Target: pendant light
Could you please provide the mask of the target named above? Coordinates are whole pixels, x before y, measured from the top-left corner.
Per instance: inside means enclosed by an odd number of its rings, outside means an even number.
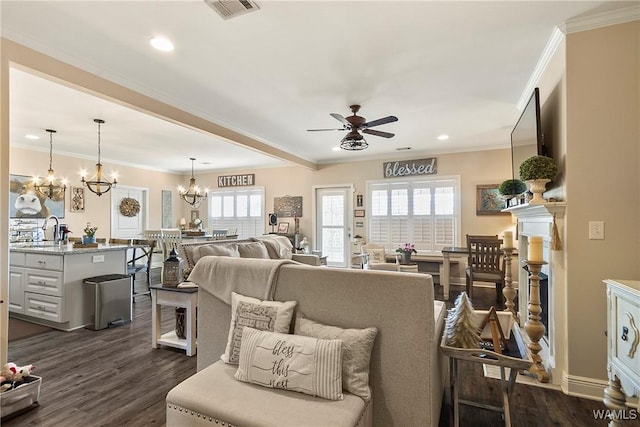
[[[94,121],[98,126],[98,161],[96,165],[96,171],[91,180],[86,180],[84,175],[82,176],[81,181],[90,191],[99,196],[110,191],[112,187],[117,186],[117,180],[114,176],[112,183],[103,178],[100,147],[100,128],[104,121],[100,119],[94,119]]]
[[[59,181],[55,177],[52,165],[52,137],[56,130],[46,129],[46,132],[49,132],[50,136],[49,168],[47,176],[41,183],[39,178],[35,179],[36,183],[35,188],[51,200],[63,200],[66,189],[66,180],[63,179]]]
[[[201,201],[207,198],[208,189],[201,190],[196,184],[196,181],[194,177],[194,171],[193,162],[197,159],[193,158],[190,158],[192,165],[192,172],[189,186],[186,190],[183,186],[178,186],[178,190],[180,198],[190,205],[197,209],[200,205]]]

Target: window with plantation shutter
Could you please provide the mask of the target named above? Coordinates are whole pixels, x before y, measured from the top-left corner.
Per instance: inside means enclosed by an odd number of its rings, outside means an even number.
[[[368,228],[368,241],[382,244],[390,251],[405,243],[413,243],[418,251],[425,253],[439,253],[444,246],[456,246],[459,240],[460,219],[459,206],[459,178],[423,179],[419,178],[414,180],[368,182],[367,188],[369,205]]]
[[[209,192],[209,197],[210,227],[216,229],[223,229],[236,230],[239,238],[246,238],[264,234],[265,230],[264,205],[264,188],[260,187],[253,187],[249,189],[244,188],[215,191]]]

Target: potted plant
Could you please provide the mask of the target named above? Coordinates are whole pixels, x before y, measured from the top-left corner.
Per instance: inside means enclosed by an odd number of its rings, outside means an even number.
[[[415,249],[415,245],[411,243],[406,243],[402,246],[398,247],[395,251],[397,253],[401,255],[401,263],[403,264],[407,264],[411,263],[411,255],[415,253],[416,254],[417,254],[417,250]]]
[[[557,171],[557,167],[554,161],[549,157],[537,155],[530,157],[523,162],[520,167],[520,179],[524,181],[527,185],[529,190],[533,193],[533,197],[529,203],[533,204],[540,203],[544,203],[545,201],[542,195],[546,188],[546,184],[555,178]]]
[[[83,244],[91,244],[96,243],[96,239],[95,234],[98,228],[99,227],[93,227],[90,222],[88,222],[84,230],[84,234],[85,233],[82,237]]]
[[[504,196],[514,196],[519,195],[525,192],[527,188],[526,189],[526,184],[522,181],[518,179],[509,179],[504,181],[500,184],[498,189],[500,194]]]

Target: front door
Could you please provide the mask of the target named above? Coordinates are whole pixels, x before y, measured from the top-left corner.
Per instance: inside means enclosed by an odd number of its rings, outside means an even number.
[[[111,190],[111,238],[131,238],[138,237],[146,227],[147,221],[148,192],[147,189],[136,187],[119,186]],[[136,205],[132,200],[138,203],[139,209],[136,209]]]
[[[351,199],[352,189],[350,186],[340,186],[342,187],[317,188],[315,197],[316,203],[316,241],[313,246],[317,249],[322,251],[322,256],[327,256],[327,265],[334,267],[348,267],[350,258],[350,250],[349,245],[351,229],[348,212],[351,212],[351,207],[352,203]]]

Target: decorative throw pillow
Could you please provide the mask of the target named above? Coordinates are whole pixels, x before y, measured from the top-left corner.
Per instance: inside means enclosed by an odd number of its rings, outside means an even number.
[[[386,262],[384,249],[368,249],[367,252],[369,256],[369,262],[372,263],[384,263]]]
[[[341,370],[341,354],[342,344],[340,340],[326,340],[303,336],[260,331],[246,326],[243,330],[239,365],[235,375],[238,380],[272,388],[277,388],[294,391],[331,400],[343,400]]]
[[[254,298],[245,296],[232,292],[231,297],[231,320],[225,353],[221,356],[221,360],[229,364],[238,364],[242,334],[242,329],[246,326],[261,330],[283,333],[288,333],[289,331],[294,309],[297,303],[296,301],[279,302],[277,301],[264,301]]]
[[[240,257],[244,258],[248,258],[271,259],[264,243],[257,241],[259,242],[242,243],[238,245],[238,249]]]
[[[373,345],[378,330],[374,327],[362,329],[345,329],[333,326],[328,326],[307,318],[299,311],[296,316],[294,333],[300,335],[314,337],[322,339],[339,339],[343,342],[342,361],[342,373],[343,389],[368,401],[371,397],[371,391],[369,385],[369,374],[370,358]]]
[[[214,244],[202,245],[194,248],[192,255],[194,264],[201,258],[205,256],[221,256],[240,257],[240,254],[238,250],[238,246],[235,242],[231,244]]]

